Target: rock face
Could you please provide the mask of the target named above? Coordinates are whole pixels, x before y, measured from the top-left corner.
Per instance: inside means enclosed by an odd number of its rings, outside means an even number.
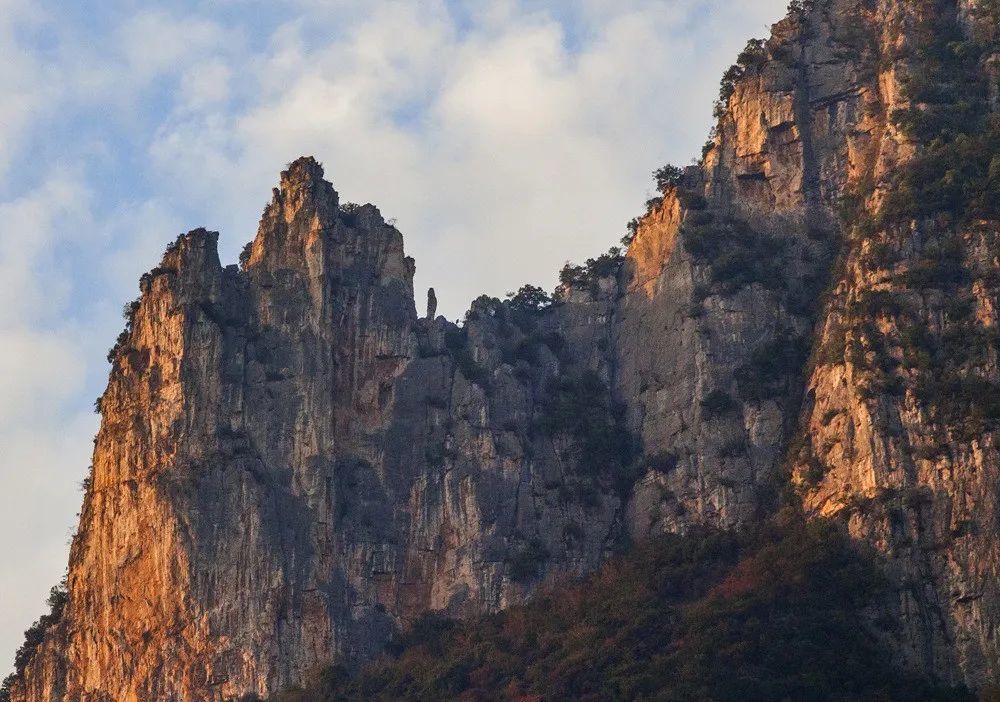
[[[458,616],[500,609],[525,599],[543,579],[591,571],[626,539],[703,524],[737,528],[790,498],[817,516],[835,517],[884,556],[900,597],[887,605],[900,625],[887,634],[904,665],[975,687],[999,676],[1000,570],[997,339],[1000,162],[987,160],[984,176],[945,190],[945,203],[934,204],[934,158],[972,162],[996,148],[997,8],[967,0],[826,0],[795,4],[768,41],[750,45],[728,76],[717,128],[700,165],[675,175],[638,223],[627,256],[608,255],[567,276],[552,306],[531,296],[475,300],[463,327],[438,317],[432,290],[426,318],[418,318],[402,235],[371,206],[343,206],[315,160],[299,159],[285,172],[241,266],[221,267],[214,234],[200,229],[181,236],[147,276],[114,356],[91,478],[70,559],[68,605],[12,688],[14,701],[227,700],[298,684],[332,660],[355,664],[377,653],[393,632],[431,610]],[[937,113],[958,102],[967,107],[959,126]]]
[[[442,319],[416,319],[412,288],[413,262],[403,254],[402,236],[371,206],[343,208],[316,161],[300,158],[284,174],[241,269],[219,265],[215,233],[199,230],[181,236],[142,283],[142,296],[132,309],[129,332],[115,351],[109,387],[99,402],[103,418],[68,582],[72,604],[32,664],[14,699],[161,700],[227,699],[247,693],[264,694],[305,679],[314,669],[332,660],[358,661],[378,652],[394,629],[430,609],[460,614],[497,609],[520,599],[548,571],[579,573],[596,568],[622,533],[619,497],[603,464],[575,475],[580,441],[557,426],[549,435],[537,429],[540,398],[557,376],[592,379],[591,398],[605,409],[597,417],[614,434],[609,392],[598,376],[608,362],[592,352],[600,325],[567,330],[571,344],[554,332],[560,322],[527,311],[520,327],[490,301],[479,301],[463,329]]]

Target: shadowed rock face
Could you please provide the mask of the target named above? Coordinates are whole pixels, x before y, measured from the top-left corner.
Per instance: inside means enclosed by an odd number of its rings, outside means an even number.
[[[370,205],[344,208],[316,160],[301,158],[284,171],[242,268],[220,266],[215,233],[199,230],[181,236],[147,277],[103,395],[93,474],[70,557],[68,606],[13,689],[14,700],[222,700],[297,684],[331,660],[355,664],[379,651],[393,631],[431,609],[458,616],[497,610],[523,600],[545,578],[590,572],[624,540],[704,523],[738,528],[792,492],[810,514],[835,516],[884,555],[900,597],[885,606],[900,624],[886,635],[904,665],[979,686],[998,674],[998,465],[991,419],[967,408],[957,413],[920,394],[928,367],[903,363],[915,319],[937,337],[948,334],[954,295],[968,302],[967,325],[981,342],[996,328],[997,223],[926,217],[871,224],[897,186],[894,178],[926,148],[895,125],[892,114],[910,106],[904,77],[915,74],[926,25],[951,21],[969,37],[983,31],[975,3],[827,0],[793,11],[764,45],[745,54],[707,154],[642,218],[623,265],[560,290],[556,304],[540,312],[481,297],[462,326],[415,314],[412,259],[405,257],[401,234]],[[900,278],[956,239],[960,289],[914,289]],[[998,383],[995,348],[958,362],[957,375]],[[994,81],[986,99],[995,111],[996,57],[985,56],[972,72]],[[870,306],[871,292],[899,297],[894,304]],[[872,266],[874,248],[893,255]]]

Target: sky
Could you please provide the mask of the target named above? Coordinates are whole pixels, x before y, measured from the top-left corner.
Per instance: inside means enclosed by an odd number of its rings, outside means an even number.
[[[455,319],[479,293],[501,296],[528,282],[552,289],[561,265],[598,254],[617,242],[653,191],[651,171],[668,162],[684,165],[699,153],[709,131],[720,76],[750,37],[766,36],[788,0],[188,0],[75,2],[0,0],[0,560],[0,674],[10,666],[24,629],[43,612],[46,593],[63,575],[99,418],[92,408],[107,379],[106,352],[123,326],[121,307],[138,294],[137,282],[178,233],[202,226],[219,231],[222,263],[232,263],[254,231],[282,167],[302,154],[318,158],[343,201],[372,202],[396,222],[417,265],[416,298],[421,309],[426,287],[436,287],[440,312]]]

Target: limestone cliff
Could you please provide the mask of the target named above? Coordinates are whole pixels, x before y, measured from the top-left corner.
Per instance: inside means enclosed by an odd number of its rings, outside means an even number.
[[[430,608],[457,614],[494,610],[519,599],[548,571],[586,572],[598,565],[622,533],[619,496],[610,465],[577,458],[586,446],[554,406],[543,418],[541,398],[586,391],[598,434],[625,438],[614,417],[597,336],[608,332],[589,317],[549,319],[529,309],[517,317],[490,300],[477,302],[465,327],[416,316],[412,291],[413,261],[404,256],[401,236],[371,205],[342,207],[316,161],[300,158],[284,173],[241,268],[220,266],[214,233],[200,229],[181,236],[142,283],[142,296],[130,309],[129,328],[114,351],[109,387],[99,402],[103,418],[79,530],[72,547],[68,607],[14,692],[14,699],[175,700],[226,699],[250,692],[264,694],[299,681],[330,660],[359,661],[379,651],[393,630]]]
[[[640,220],[625,258],[611,253],[567,274],[553,304],[531,295],[474,301],[464,325],[418,315],[401,235],[373,206],[342,205],[314,159],[299,159],[285,171],[240,267],[221,267],[214,233],[197,230],[181,236],[147,277],[113,358],[91,478],[70,559],[68,603],[13,686],[13,700],[225,700],[299,684],[319,666],[367,659],[398,629],[430,609],[458,616],[503,608],[526,598],[544,578],[590,572],[625,540],[703,523],[736,528],[786,500],[798,500],[809,515],[836,517],[883,554],[899,596],[886,606],[899,625],[885,634],[904,666],[979,687],[1000,675],[1000,616],[996,425],[1000,418],[997,336],[1000,194],[997,4],[986,0],[824,0],[794,4],[766,42],[751,43],[724,81],[718,125],[699,165],[672,174]]]

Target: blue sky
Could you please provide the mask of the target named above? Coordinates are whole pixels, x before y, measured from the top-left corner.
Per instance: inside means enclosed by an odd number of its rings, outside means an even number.
[[[120,307],[137,294],[137,281],[178,233],[201,225],[221,231],[221,256],[228,263],[254,234],[257,219],[283,166],[301,154],[317,156],[343,200],[376,203],[386,217],[395,217],[417,265],[417,298],[433,284],[443,313],[455,319],[480,292],[500,296],[527,281],[551,288],[563,262],[592,256],[616,242],[652,191],[651,171],[666,162],[688,163],[706,138],[719,77],[750,36],[762,36],[781,15],[786,0],[411,0],[306,0],[183,2],[0,0],[0,557],[0,670],[8,665],[27,625],[42,612],[46,590],[62,576],[97,424],[92,405],[107,380],[105,354],[121,327]]]

